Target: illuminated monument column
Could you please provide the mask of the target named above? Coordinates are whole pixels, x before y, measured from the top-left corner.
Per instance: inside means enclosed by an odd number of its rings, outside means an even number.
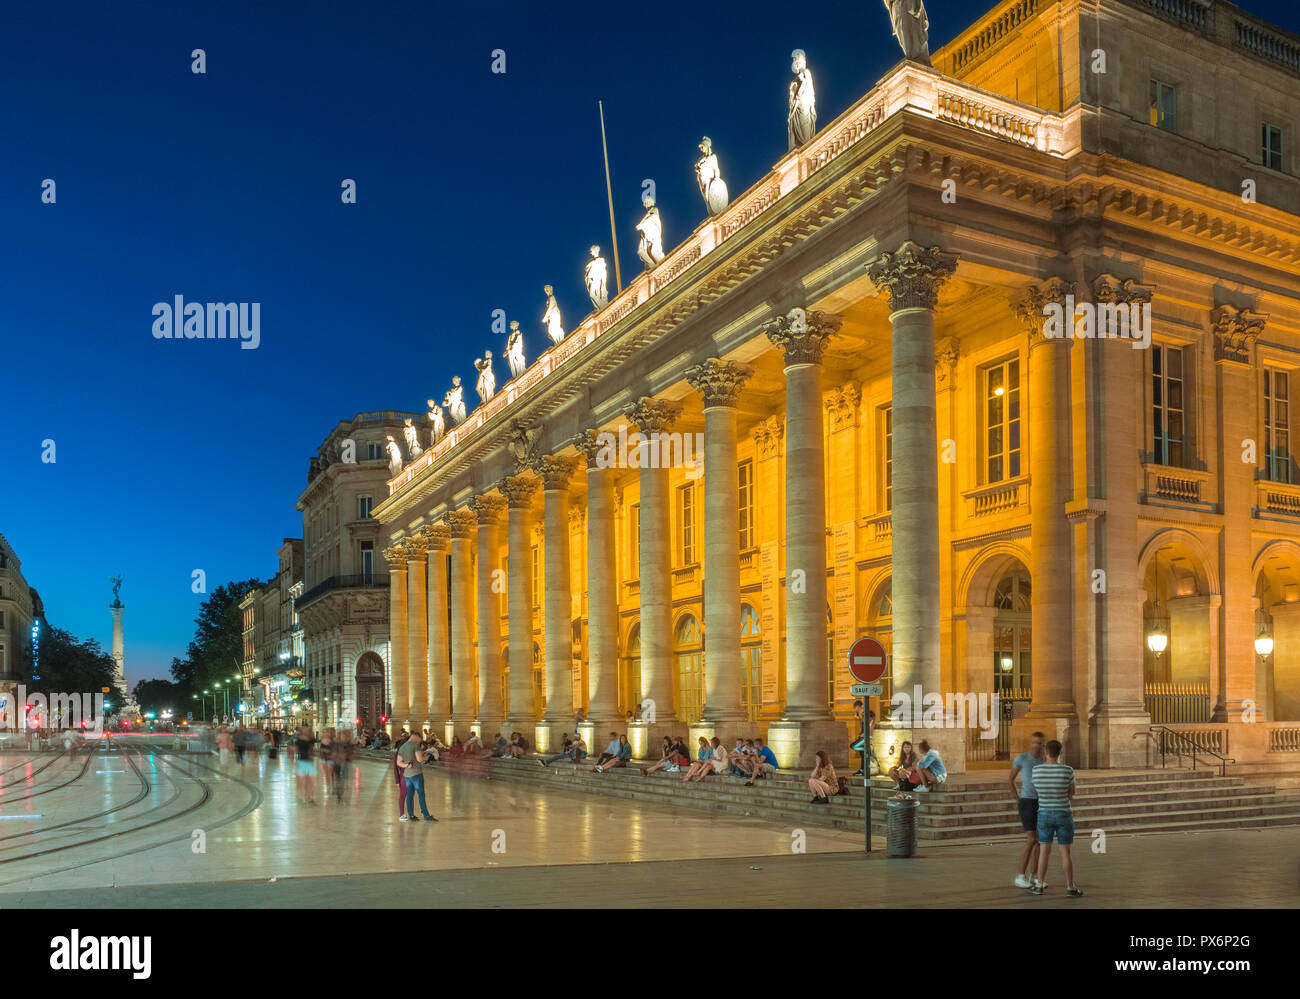
[[[425,664],[428,687],[427,717],[435,735],[439,725],[444,726],[444,740],[450,742],[450,735],[445,734],[446,727],[450,724],[448,635],[448,603],[446,561],[450,535],[447,524],[427,525],[422,532],[427,544],[427,590],[428,656]]]
[[[533,728],[537,720],[533,683],[533,621],[531,508],[537,487],[536,480],[519,475],[505,478],[499,486],[508,503],[508,615],[509,708],[506,729],[525,732]]]
[[[618,723],[618,589],[615,538],[614,466],[601,467],[599,456],[602,450],[595,431],[589,430],[574,440],[574,445],[585,454],[587,463],[587,555],[589,707],[587,721],[596,733],[606,733]]]
[[[465,738],[475,719],[477,712],[474,695],[474,617],[472,563],[471,549],[477,517],[472,510],[461,508],[451,512],[447,517],[450,536],[451,578],[450,601],[451,614],[449,639],[452,695],[452,720],[456,733]]]
[[[573,712],[571,594],[569,536],[569,485],[577,465],[576,459],[548,454],[540,459],[535,469],[542,481],[544,492],[544,677],[545,705],[543,718],[536,728],[536,750],[547,753],[561,731],[572,727]]]
[[[640,492],[639,562],[639,584],[643,721],[634,726],[645,731],[638,735],[650,747],[658,745],[662,737],[677,727],[673,694],[672,623],[672,601],[669,502],[669,469],[651,466],[649,444],[643,443],[638,452]],[[644,397],[628,412],[627,417],[643,435],[667,434],[682,410],[679,405]]]
[[[706,639],[704,656],[705,704],[701,722],[690,729],[691,745],[699,735],[722,738],[728,743],[750,726],[741,703],[740,596],[739,559],[739,508],[737,462],[737,397],[754,371],[749,366],[713,358],[685,372],[688,383],[703,396],[705,424],[704,459],[704,588],[703,608]],[[659,464],[667,464],[672,456],[660,452]]]
[[[965,732],[949,727],[924,729],[916,693],[942,695],[940,679],[941,618],[934,312],[939,288],[955,269],[956,258],[933,247],[922,247],[909,240],[893,252],[880,255],[867,269],[877,288],[890,296],[892,336],[892,601],[892,639],[893,691],[912,697],[913,717],[898,720],[900,728],[911,722],[915,741],[926,739],[943,757],[950,772],[965,772]]]
[[[486,745],[500,728],[503,719],[501,686],[500,637],[500,597],[501,587],[497,585],[499,564],[499,525],[507,501],[500,496],[484,494],[475,498],[471,504],[478,517],[478,609],[477,620],[478,642],[478,700],[477,715],[481,733]]]
[[[407,557],[405,545],[400,543],[386,549],[384,554],[389,566],[390,600],[389,670],[390,678],[385,711],[389,716],[388,730],[392,735],[400,731],[408,715],[409,689],[406,661],[407,651],[407,582]]]
[[[1074,285],[1054,279],[1031,291],[1019,311],[1029,328],[1028,375],[1028,410],[1031,531],[1032,628],[1031,649],[1033,676],[1032,698],[1027,714],[1012,725],[1013,746],[1025,745],[1031,732],[1040,731],[1064,744],[1065,762],[1078,766],[1085,763],[1074,696],[1072,577],[1072,532],[1065,509],[1072,496],[1070,413],[1070,337],[1050,338],[1043,335],[1044,306],[1053,302],[1063,307],[1066,295],[1074,292]]]
[[[426,563],[427,541],[422,534],[407,538],[407,644],[406,671],[408,679],[407,711],[405,725],[412,732],[419,733],[427,723],[428,691],[428,673],[427,669],[428,635],[426,581]]]
[[[786,381],[785,424],[786,705],[782,718],[769,725],[768,739],[782,766],[812,767],[817,749],[829,749],[835,762],[846,762],[846,726],[833,720],[827,697],[829,679],[826,578],[827,564],[824,435],[823,431],[822,354],[826,343],[839,329],[841,319],[796,309],[763,327],[770,340],[784,352]]]
[[[118,580],[114,588],[114,602],[110,607],[113,617],[112,648],[112,656],[114,663],[114,682],[119,708],[118,713],[124,717],[138,715],[140,709],[129,694],[124,672],[124,641],[123,618],[125,608],[118,596]]]

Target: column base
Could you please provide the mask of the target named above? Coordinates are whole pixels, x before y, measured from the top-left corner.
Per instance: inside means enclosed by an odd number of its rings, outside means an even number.
[[[694,729],[676,718],[667,720],[647,721],[635,721],[629,725],[624,721],[602,727],[594,727],[594,734],[599,738],[610,730],[626,727],[629,741],[633,744],[634,759],[648,759],[658,762],[662,749],[662,740],[666,737],[673,738],[684,737],[694,757],[695,741],[689,734]],[[603,751],[606,742],[600,740],[599,751]],[[589,739],[589,745],[596,745]]]
[[[918,755],[924,755],[918,744],[923,740],[929,743],[930,747],[938,752],[949,775],[963,775],[967,772],[966,757],[966,742],[969,729],[964,727],[953,727],[949,728],[914,728],[911,733],[911,740]]]
[[[816,763],[815,753],[820,750],[826,752],[833,765],[840,769],[848,767],[850,760],[849,745],[857,736],[850,736],[846,723],[833,720],[796,720],[783,719],[769,723],[766,742],[776,756],[781,769],[810,770]]]
[[[1048,741],[1056,740],[1062,744],[1062,762],[1077,768],[1084,767],[1087,762],[1084,757],[1079,720],[1075,713],[1035,711],[1031,701],[1030,711],[1022,717],[1014,719],[1011,726],[1010,744],[1012,758],[1028,748],[1029,740],[1034,732],[1042,732]]]
[[[1089,738],[1088,767],[1097,769],[1118,768],[1145,768],[1154,765],[1156,758],[1151,740],[1147,737],[1151,726],[1150,716],[1140,704],[1131,705],[1099,706],[1089,718]]]
[[[477,731],[478,722],[472,718],[457,718],[453,717],[447,724],[448,737],[446,741],[450,744],[452,736],[459,735],[463,741],[468,739],[470,734]]]
[[[496,735],[502,728],[503,722],[499,719],[484,718],[474,722],[472,728],[478,732],[485,748],[489,750],[495,746]]]
[[[552,745],[558,741],[559,731],[552,733],[553,725],[549,722],[544,720],[533,723],[534,741],[533,749],[537,754],[548,755],[553,753]]]

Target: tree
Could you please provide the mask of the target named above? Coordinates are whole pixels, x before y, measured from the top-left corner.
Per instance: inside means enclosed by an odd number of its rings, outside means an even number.
[[[164,710],[171,709],[177,718],[184,717],[186,711],[190,710],[188,706],[180,702],[180,688],[171,681],[163,679],[151,679],[139,682],[134,689],[133,695],[143,712],[153,712],[160,716]]]
[[[178,689],[180,703],[174,706],[177,711],[192,710],[191,696],[228,679],[238,671],[243,659],[243,622],[239,604],[249,592],[260,588],[264,584],[256,578],[219,585],[201,606],[196,622],[195,638],[190,642],[184,659],[173,658],[171,672]]]
[[[32,664],[27,662],[23,676],[24,682],[41,692],[78,693],[99,693],[103,687],[112,687],[115,673],[113,658],[93,639],[82,641],[63,629],[47,625],[41,632],[38,663],[35,668],[40,680],[34,679]]]

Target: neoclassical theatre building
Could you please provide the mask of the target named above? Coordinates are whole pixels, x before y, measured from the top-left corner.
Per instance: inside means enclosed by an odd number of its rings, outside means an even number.
[[[999,5],[927,60],[907,59],[609,301],[388,482],[389,496],[375,508],[389,563],[393,723],[526,732],[546,749],[584,708],[598,741],[626,729],[643,753],[665,733],[766,737],[786,765],[807,765],[817,748],[845,761],[853,719],[846,651],[859,635],[877,635],[891,654],[884,694],[871,705],[884,720],[893,692],[1000,693],[1007,716],[996,741],[955,726],[953,712],[910,726],[940,749],[955,773],[1041,729],[1065,742],[1068,761],[1086,767],[1147,766],[1160,732],[1173,731],[1237,762],[1300,762],[1300,474],[1290,452],[1290,377],[1300,369],[1299,39],[1219,0],[1014,0]],[[668,435],[657,460],[641,461],[634,434]],[[1060,337],[1044,317],[1080,306]]]

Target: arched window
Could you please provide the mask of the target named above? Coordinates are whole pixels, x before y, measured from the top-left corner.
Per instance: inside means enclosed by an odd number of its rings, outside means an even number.
[[[756,722],[763,703],[762,692],[762,631],[760,617],[755,608],[748,604],[743,604],[741,610],[741,640],[742,682],[741,689],[742,701],[751,722]]]
[[[1032,691],[1031,646],[1031,583],[1027,572],[1018,569],[1008,574],[999,583],[994,596],[994,686],[996,691]]]
[[[620,687],[620,712],[624,713],[629,710],[635,710],[636,706],[642,702],[643,694],[641,683],[641,632],[639,622],[633,624],[628,634],[626,653]]]
[[[674,652],[677,668],[677,708],[682,720],[688,724],[694,724],[700,720],[704,703],[704,674],[702,633],[697,617],[688,613],[679,622],[674,635]]]

